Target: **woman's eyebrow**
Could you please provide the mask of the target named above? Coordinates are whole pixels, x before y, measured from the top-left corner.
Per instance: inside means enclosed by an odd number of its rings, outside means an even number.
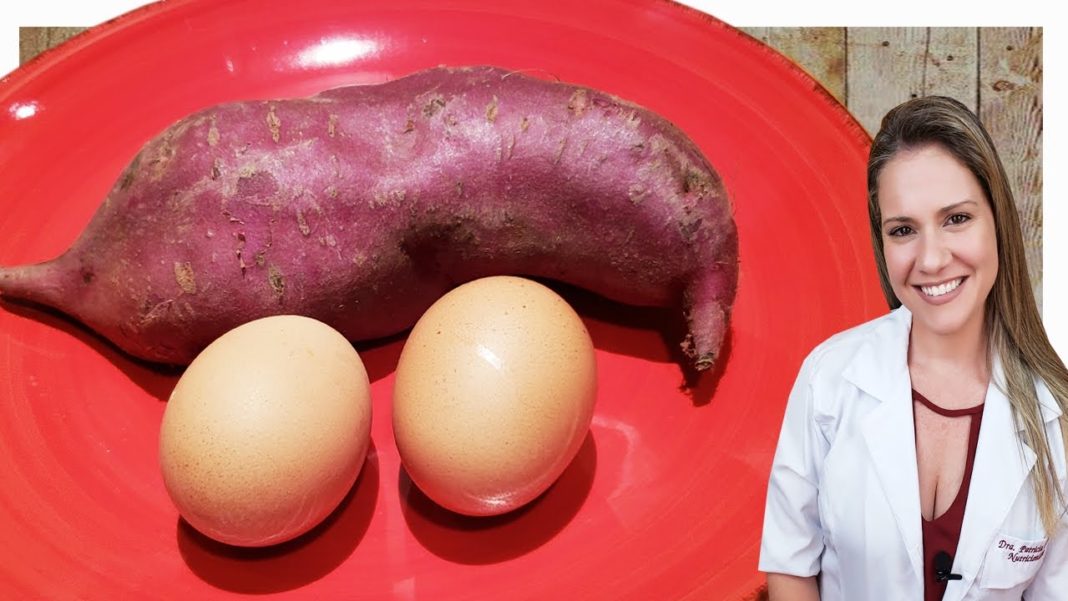
[[[938,210],[938,214],[941,215],[947,214],[959,209],[967,205],[977,206],[977,202],[970,199],[966,199],[961,201],[948,205]],[[904,216],[895,216],[884,219],[882,223],[884,226],[890,223],[903,223],[907,224],[916,221],[912,217]]]
[[[907,224],[915,222],[911,217],[901,216],[895,216],[883,220],[883,224],[884,226],[891,223],[903,223]]]
[[[939,214],[946,214],[958,209],[966,205],[978,205],[975,201],[970,199],[966,199],[947,206],[939,210]]]

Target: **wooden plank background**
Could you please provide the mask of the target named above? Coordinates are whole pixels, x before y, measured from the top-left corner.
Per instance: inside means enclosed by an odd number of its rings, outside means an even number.
[[[837,27],[795,28],[747,27],[742,30],[781,52],[809,73],[855,116],[872,136],[886,111],[909,98],[934,94],[952,96],[976,111],[992,136],[1007,171],[1014,192],[1023,227],[1032,286],[1041,307],[1042,251],[1042,28],[879,28]],[[85,28],[59,27],[29,27],[20,29],[20,59],[24,61],[80,32]]]

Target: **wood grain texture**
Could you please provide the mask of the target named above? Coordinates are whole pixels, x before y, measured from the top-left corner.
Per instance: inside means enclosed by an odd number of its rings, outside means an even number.
[[[973,113],[978,109],[978,30],[974,28],[929,28],[924,70],[924,95],[940,95],[953,97],[966,105]]]
[[[791,59],[830,92],[839,102],[844,104],[846,99],[846,29],[841,27],[823,27],[801,28],[777,27],[750,27],[743,30]]]
[[[1042,28],[992,28],[979,30],[979,53],[981,57],[979,73],[979,115],[994,141],[1006,170],[1021,219],[1032,286],[1041,307],[1042,251],[1042,134],[1043,130],[1042,89]]]
[[[847,108],[870,134],[877,132],[882,118],[889,109],[911,98],[919,97],[925,90],[924,78],[928,35],[927,28],[848,28]]]
[[[42,52],[55,46],[84,31],[85,27],[19,27],[19,50],[20,64],[24,63]]]

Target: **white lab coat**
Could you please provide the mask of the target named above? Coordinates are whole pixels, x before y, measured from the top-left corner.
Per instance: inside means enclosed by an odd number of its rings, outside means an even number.
[[[817,347],[804,361],[789,399],[769,481],[759,570],[803,576],[819,575],[822,601],[921,601],[923,592],[922,557],[921,518],[910,377],[906,363],[911,315],[903,306],[882,317],[836,335]],[[1037,455],[1019,440],[1006,397],[993,382],[1004,380],[999,361],[995,360],[991,384],[988,388],[962,530],[952,570],[963,578],[949,582],[943,601],[1015,600],[1068,601],[1068,518],[1063,516],[1057,533],[1047,540],[1036,505],[1029,474]],[[1044,383],[1035,382],[1061,489],[1065,489],[1065,448],[1056,418],[1062,413]]]

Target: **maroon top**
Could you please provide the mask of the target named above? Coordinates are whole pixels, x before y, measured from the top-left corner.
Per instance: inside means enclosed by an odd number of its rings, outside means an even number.
[[[977,444],[984,404],[962,409],[950,410],[938,406],[913,389],[913,399],[940,415],[948,417],[971,417],[966,464],[962,482],[954,500],[944,513],[929,521],[922,518],[924,601],[938,601],[942,599],[948,583],[936,581],[934,557],[943,551],[955,557],[961,530]]]

